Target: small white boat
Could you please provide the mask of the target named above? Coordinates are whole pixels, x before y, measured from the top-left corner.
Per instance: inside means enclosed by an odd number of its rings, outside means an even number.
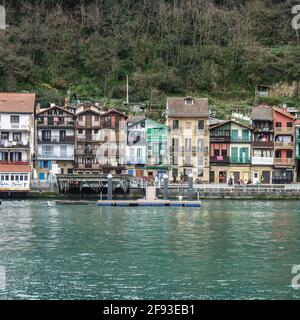
[[[49,207],[53,207],[54,205],[52,202],[48,201],[46,203],[48,208]]]

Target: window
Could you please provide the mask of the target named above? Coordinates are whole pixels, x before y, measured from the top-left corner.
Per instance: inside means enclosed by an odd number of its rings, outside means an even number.
[[[19,176],[17,174],[15,177],[15,181],[19,181]]]
[[[275,157],[280,159],[282,156],[282,154],[280,150],[277,150],[275,153]]]
[[[179,129],[179,120],[173,120],[173,128],[174,130]]]
[[[172,140],[173,152],[178,152],[179,150],[179,139],[177,138],[173,138]]]
[[[191,152],[192,151],[192,147],[191,143],[192,143],[190,138],[186,139],[185,140],[185,152]]]
[[[5,179],[4,175],[1,176],[1,181],[4,181]]]
[[[19,116],[14,116],[14,115],[10,117],[10,122],[16,124],[20,123],[19,122]]]
[[[100,117],[97,115],[94,116],[94,121],[97,122],[101,121],[100,120]]]
[[[28,181],[28,175],[25,175],[24,177],[24,181]]]
[[[9,181],[9,175],[6,175],[5,178],[6,181]]]
[[[64,130],[60,130],[60,142],[65,142],[66,140],[66,131]]]
[[[145,128],[145,122],[142,122],[141,124],[141,128]]]
[[[203,130],[204,128],[204,120],[199,120],[198,123],[198,130]]]
[[[105,119],[105,126],[111,126],[111,117],[110,116],[106,116]]]
[[[2,132],[1,135],[1,140],[9,140],[9,133],[7,132]]]
[[[202,169],[198,169],[198,177],[204,177],[204,170]]]
[[[79,135],[83,134],[83,130],[81,129],[79,129],[78,132],[78,134],[81,134]]]
[[[185,104],[188,105],[193,105],[194,101],[193,98],[189,98],[191,97],[185,99]]]
[[[185,165],[191,165],[192,163],[191,156],[186,156],[185,159]]]
[[[98,134],[99,132],[98,128],[97,130],[96,128],[94,131],[94,134]]]
[[[13,133],[13,141],[20,142],[21,140],[21,133]]]
[[[24,176],[22,175],[20,175],[20,181],[23,181],[24,180]]]
[[[174,156],[173,159],[173,165],[178,165],[178,156]]]
[[[81,121],[83,121],[83,116],[81,114],[79,117],[79,121],[83,122]]]
[[[293,123],[291,122],[287,122],[287,127],[291,128],[292,126],[293,128]]]
[[[282,127],[282,123],[280,122],[276,122],[276,126],[275,124],[276,128],[281,128]]]
[[[67,170],[68,174],[73,174],[73,169],[69,169]]]
[[[203,166],[204,164],[204,158],[200,156],[199,158],[198,156],[198,166]]]
[[[51,141],[51,131],[49,130],[44,130],[46,131],[42,131],[42,141]]]
[[[14,175],[11,175],[11,181],[14,181]]]
[[[54,124],[54,118],[52,117],[48,117],[48,125],[53,126]]]
[[[54,150],[54,147],[52,146],[43,146],[42,149],[42,154],[45,155],[52,155]]]
[[[293,151],[292,150],[288,150],[287,153],[287,158],[289,159],[293,158]]]

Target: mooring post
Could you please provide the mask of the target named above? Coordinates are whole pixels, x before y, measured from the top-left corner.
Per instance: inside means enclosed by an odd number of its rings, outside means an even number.
[[[168,200],[168,176],[166,173],[163,177],[164,181],[164,200]]]
[[[188,177],[189,187],[189,200],[192,201],[193,199],[193,175],[191,172]]]
[[[108,200],[112,200],[113,189],[113,185],[112,180],[113,177],[110,173],[107,177],[108,179]]]

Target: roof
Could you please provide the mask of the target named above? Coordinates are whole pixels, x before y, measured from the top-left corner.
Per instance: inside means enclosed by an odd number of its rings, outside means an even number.
[[[119,111],[114,109],[112,109],[108,111],[103,114],[103,116],[105,116],[111,113],[117,113],[123,117],[127,119],[128,117],[126,115]]]
[[[129,128],[138,124],[144,121],[149,121],[156,125],[160,127],[165,127],[163,128],[169,129],[169,127],[156,121],[146,117],[142,118],[144,119],[140,119],[140,120],[133,123],[128,120],[129,121],[128,128]]]
[[[35,101],[36,97],[35,93],[0,93],[0,112],[7,113],[34,113],[35,105]]]
[[[251,119],[254,120],[269,121],[273,121],[273,109],[271,106],[264,104],[257,106],[252,108]]]
[[[102,114],[98,111],[94,110],[90,108],[86,109],[82,111],[77,113],[77,115],[81,115],[87,113],[87,112],[91,112],[100,116]]]
[[[209,115],[209,110],[208,99],[206,98],[194,98],[190,97],[180,98],[169,98],[171,97],[167,98],[168,114],[169,117],[182,117],[187,118],[208,117]],[[184,102],[188,99],[193,99],[194,103],[190,105]]]
[[[276,112],[277,112],[282,114],[290,118],[295,119],[295,117],[286,110],[281,108],[274,107],[273,109],[275,113]]]
[[[39,115],[49,111],[50,110],[54,109],[58,109],[73,116],[77,116],[75,114],[69,111],[62,107],[58,106],[56,106],[56,105],[45,109],[43,109],[39,112],[36,114]]]
[[[227,123],[234,123],[242,127],[244,127],[250,130],[252,130],[252,127],[245,125],[233,120],[227,120],[222,122],[221,122],[210,126],[210,129],[213,129],[223,125]]]
[[[31,173],[32,171],[32,170],[31,166],[26,164],[22,165],[12,164],[0,164],[0,172],[3,173],[12,173],[10,172],[17,173]]]
[[[135,124],[146,119],[145,115],[141,115],[143,116],[129,116],[127,120],[128,126],[131,125]]]

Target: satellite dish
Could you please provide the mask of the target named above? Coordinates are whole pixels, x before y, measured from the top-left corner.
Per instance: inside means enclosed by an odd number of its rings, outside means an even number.
[[[6,25],[6,11],[4,6],[0,5],[0,30],[5,30],[7,26]]]

